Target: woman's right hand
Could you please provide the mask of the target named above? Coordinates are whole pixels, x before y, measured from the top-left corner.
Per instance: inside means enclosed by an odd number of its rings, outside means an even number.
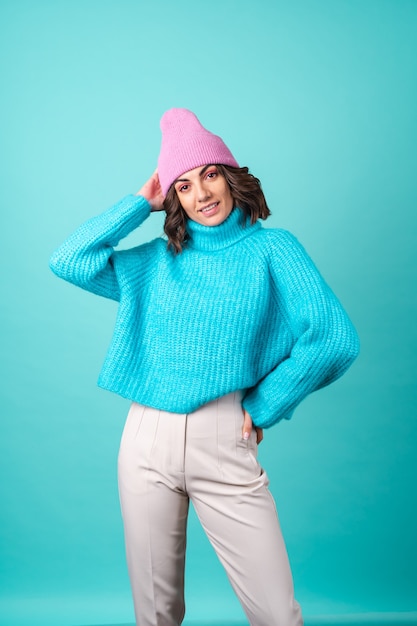
[[[155,170],[153,174],[137,193],[136,195],[141,195],[150,203],[151,207],[151,211],[159,211],[163,210],[163,206],[164,196],[160,184],[157,170]]]

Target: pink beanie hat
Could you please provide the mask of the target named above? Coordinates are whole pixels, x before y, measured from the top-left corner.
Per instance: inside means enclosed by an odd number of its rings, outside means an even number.
[[[200,166],[211,164],[221,164],[239,167],[231,152],[220,137],[213,134],[203,127],[194,113],[186,109],[173,108],[163,114],[160,124],[162,135],[161,149],[158,160],[158,174],[163,194],[165,195],[173,182],[183,173]]]

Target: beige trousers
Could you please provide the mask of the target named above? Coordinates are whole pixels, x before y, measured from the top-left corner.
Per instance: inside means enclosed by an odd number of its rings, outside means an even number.
[[[132,588],[137,626],[177,626],[182,623],[185,611],[184,594],[184,572],[187,516],[190,498],[201,523],[220,560],[252,626],[302,626],[301,610],[294,597],[292,576],[274,502],[268,487],[267,475],[257,462],[257,447],[255,430],[248,442],[242,439],[243,414],[240,393],[235,393],[212,402],[189,414],[168,413],[132,403],[123,432],[119,456],[119,487],[129,573]]]

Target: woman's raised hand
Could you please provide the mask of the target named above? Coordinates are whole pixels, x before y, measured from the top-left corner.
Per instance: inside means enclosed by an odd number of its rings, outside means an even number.
[[[157,170],[155,170],[153,174],[137,193],[136,195],[140,195],[144,197],[151,205],[153,211],[158,211],[163,210],[163,206],[164,196],[160,184]]]

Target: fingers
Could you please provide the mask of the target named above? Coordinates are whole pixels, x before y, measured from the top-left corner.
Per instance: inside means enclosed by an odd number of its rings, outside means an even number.
[[[151,205],[151,211],[158,211],[163,209],[163,204],[164,198],[160,184],[157,168],[151,176],[137,193],[136,195],[143,196]]]
[[[251,434],[252,430],[252,420],[248,412],[244,409],[243,410],[244,416],[244,420],[242,432],[242,437],[246,442],[249,438]]]
[[[242,431],[242,436],[245,441],[249,440],[253,427],[253,423],[250,414],[243,408],[244,417],[244,421]],[[257,444],[260,444],[263,439],[263,429],[255,426]]]
[[[158,188],[160,191],[160,183],[157,169],[155,169],[152,175],[149,180],[149,182],[152,182],[154,186]]]

